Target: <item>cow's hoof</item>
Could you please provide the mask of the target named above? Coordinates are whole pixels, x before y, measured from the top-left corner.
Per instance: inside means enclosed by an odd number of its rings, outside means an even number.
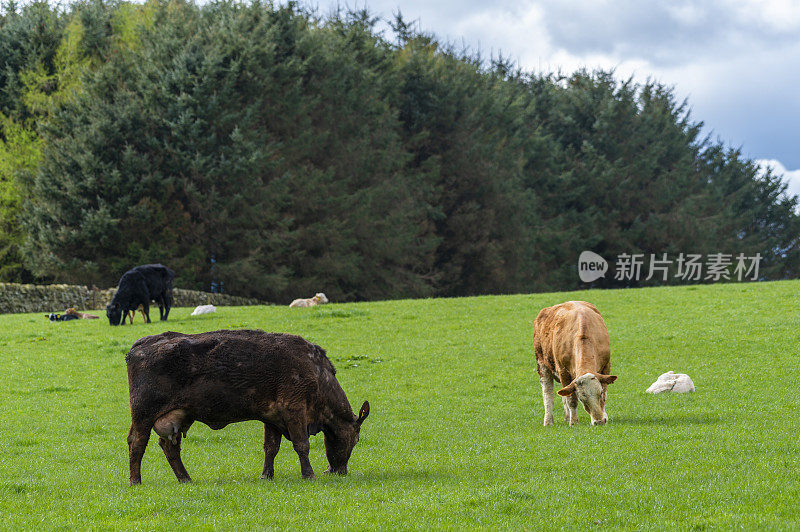
[[[554,421],[552,420],[545,420],[543,424],[545,426],[554,426]]]
[[[311,475],[303,475],[302,478],[308,480],[316,480],[316,476],[312,473]]]

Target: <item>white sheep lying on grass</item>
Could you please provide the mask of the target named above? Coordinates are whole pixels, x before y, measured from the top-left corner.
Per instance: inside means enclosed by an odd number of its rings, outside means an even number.
[[[311,307],[322,304],[330,302],[324,293],[317,293],[314,297],[306,299],[296,299],[288,306],[291,307],[297,308],[304,307]]]
[[[670,371],[661,375],[645,392],[655,394],[665,392],[686,393],[695,391],[695,387],[692,380],[688,375]]]
[[[208,305],[201,305],[195,308],[191,315],[191,316],[195,316],[205,314],[213,313],[217,310],[215,306],[210,304]]]

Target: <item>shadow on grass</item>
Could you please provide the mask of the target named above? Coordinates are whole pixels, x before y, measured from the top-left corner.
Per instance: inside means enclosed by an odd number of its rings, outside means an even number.
[[[436,479],[441,479],[453,476],[448,472],[441,470],[426,469],[422,470],[418,469],[412,469],[400,470],[388,469],[386,470],[372,470],[361,473],[356,473],[358,480],[364,482],[371,482],[376,481],[380,482],[391,481],[428,481]]]
[[[144,322],[141,318],[137,318],[133,324],[126,322],[123,327],[122,323],[116,327],[127,329],[133,329],[138,327],[147,328],[160,324],[169,326],[170,324],[181,323],[199,323],[205,321],[210,321],[222,317],[226,317],[215,313],[211,313],[194,316],[189,314],[183,315],[179,313],[174,314],[170,313],[168,319],[164,321],[160,320],[156,308],[156,314],[154,318],[151,312],[151,323]],[[107,318],[103,317],[105,321],[105,325],[109,325]]]
[[[316,471],[317,481],[311,481],[301,478],[298,469],[297,476],[282,474],[276,471],[276,478],[272,480],[262,479],[258,477],[236,477],[228,476],[215,478],[195,479],[195,483],[210,485],[228,485],[232,484],[249,485],[267,484],[272,483],[279,485],[292,484],[296,483],[301,485],[317,483],[351,483],[359,485],[370,484],[375,482],[382,483],[389,481],[429,481],[433,479],[440,479],[451,476],[449,474],[439,470],[406,470],[356,471],[344,476],[325,474],[320,471]]]
[[[715,425],[723,423],[723,418],[716,416],[694,416],[678,417],[658,416],[636,417],[616,416],[610,420],[609,425],[615,425],[660,426],[675,426],[698,425]]]

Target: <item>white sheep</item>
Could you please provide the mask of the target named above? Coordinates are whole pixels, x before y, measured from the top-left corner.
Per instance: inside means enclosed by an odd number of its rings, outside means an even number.
[[[686,393],[695,391],[695,387],[691,378],[687,375],[670,371],[661,375],[645,392],[655,394],[665,392]]]
[[[213,305],[209,304],[210,305],[203,305],[197,306],[191,314],[191,316],[195,316],[212,313],[216,312],[217,308]]]
[[[317,293],[314,297],[306,299],[296,299],[288,306],[291,307],[297,308],[304,307],[311,307],[322,304],[330,302],[324,293]]]

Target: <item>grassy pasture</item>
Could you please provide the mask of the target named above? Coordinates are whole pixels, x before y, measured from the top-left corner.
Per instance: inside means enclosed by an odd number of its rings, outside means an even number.
[[[559,529],[610,528],[643,529],[800,529],[799,399],[794,385],[800,373],[799,281],[769,283],[346,304],[307,309],[276,307],[220,308],[216,315],[189,317],[190,309],[174,309],[169,322],[111,328],[105,319],[50,324],[42,315],[0,315],[0,527],[11,529],[56,528],[172,529],[188,525],[193,528],[458,529]],[[338,371],[339,380],[355,409],[367,398],[373,407],[350,463],[348,477],[327,477],[322,434],[312,438],[311,460],[320,480],[302,481],[297,457],[286,440],[277,458],[275,481],[259,480],[263,459],[263,428],[257,421],[232,425],[218,432],[195,423],[183,446],[183,459],[194,483],[178,484],[153,435],[143,463],[143,485],[132,489],[127,486],[127,432],[130,422],[124,355],[137,337],[169,330],[192,332],[245,327],[296,333],[326,348]],[[570,429],[557,414],[555,427],[543,428],[541,394],[532,353],[532,321],[540,308],[569,299],[584,299],[595,303],[603,314],[611,336],[613,371],[620,379],[609,388],[609,426],[592,428],[581,408],[581,424]],[[698,389],[696,394],[649,396],[643,391],[661,373],[671,369],[691,374]]]

